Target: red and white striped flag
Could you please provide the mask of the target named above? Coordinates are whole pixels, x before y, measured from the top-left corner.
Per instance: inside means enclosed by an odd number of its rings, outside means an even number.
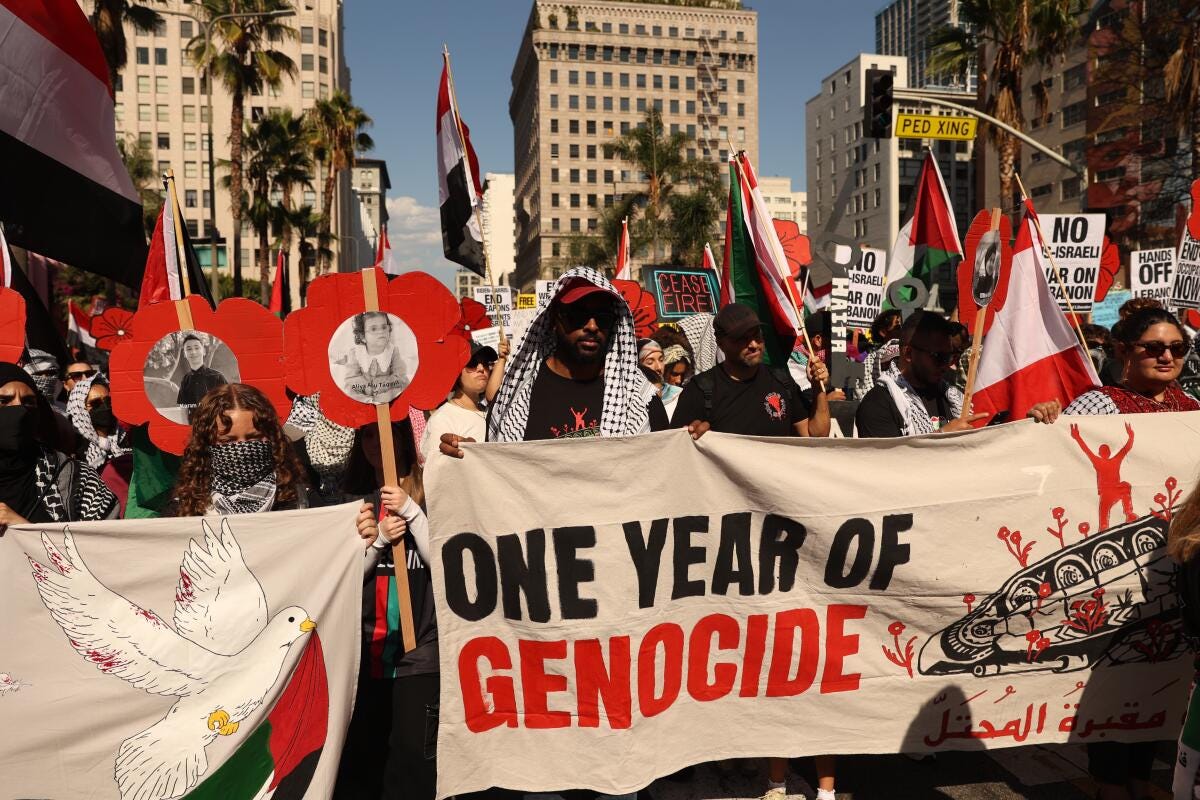
[[[201,295],[213,306],[212,296],[205,277],[198,263],[183,219],[176,221],[169,191],[168,198],[159,214],[146,259],[139,297],[139,310],[155,302],[182,299],[187,293]],[[187,282],[183,278],[181,269],[187,269]],[[182,238],[182,254],[178,245]]]
[[[76,0],[0,0],[0,30],[4,34],[0,53],[0,159],[4,165],[4,191],[0,193],[0,218],[6,222],[11,243],[136,287],[146,251],[139,196],[120,157],[115,142],[114,103],[105,59],[95,33]]]
[[[710,244],[706,242],[704,247],[703,256],[703,267],[716,273],[718,272],[717,265]]]
[[[1034,223],[1035,213],[1031,203],[1026,200],[1026,211],[1016,238],[1004,301],[996,310],[992,324],[985,337],[978,367],[977,387],[973,400],[973,411],[993,415],[1008,410],[1010,419],[1021,419],[1035,403],[1056,399],[1065,406],[1083,392],[1101,384],[1090,358],[1050,292],[1045,278],[1043,248]]]
[[[378,242],[376,262],[376,266],[389,275],[397,275],[401,274],[402,270],[390,246],[390,241],[388,237],[387,226],[385,222],[379,236]]]
[[[622,220],[622,230],[619,240],[616,258],[616,267],[615,280],[632,280],[631,269],[631,265],[629,259],[629,246],[627,218]]]
[[[437,133],[439,201],[444,254],[447,259],[455,262],[483,277],[486,273],[483,240],[476,208],[483,194],[477,158],[470,142],[468,126],[459,118],[453,95],[448,50],[443,50],[444,61],[437,102]]]
[[[75,339],[73,344],[96,348],[96,340],[91,331],[91,325],[92,317],[72,300],[68,300],[68,344],[72,344],[71,338]]]

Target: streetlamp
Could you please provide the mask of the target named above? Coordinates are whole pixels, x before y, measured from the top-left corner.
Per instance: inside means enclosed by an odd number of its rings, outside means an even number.
[[[209,224],[211,283],[211,289],[214,301],[220,301],[218,273],[216,215],[215,170],[213,143],[212,79],[211,67],[212,57],[210,52],[212,28],[219,22],[231,19],[278,18],[294,16],[296,11],[290,9],[265,12],[235,13],[220,15],[206,22],[200,18],[188,12],[159,9],[157,13],[188,18],[196,22],[203,32],[205,59],[203,77],[206,89],[207,142],[207,153],[210,220]],[[233,256],[231,252],[228,256],[228,263],[232,263]]]

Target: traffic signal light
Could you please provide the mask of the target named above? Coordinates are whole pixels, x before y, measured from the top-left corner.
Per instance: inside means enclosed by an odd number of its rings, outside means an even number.
[[[894,77],[890,70],[867,69],[866,78],[864,111],[865,119],[864,126],[869,137],[878,138],[892,138],[892,114]]]

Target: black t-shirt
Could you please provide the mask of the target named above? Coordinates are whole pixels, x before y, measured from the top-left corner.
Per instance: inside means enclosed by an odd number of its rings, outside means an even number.
[[[559,375],[543,364],[532,388],[524,441],[552,439],[596,437],[600,435],[600,426],[604,397],[604,379],[602,375],[588,381],[574,380]],[[650,428],[654,431],[663,430],[669,427],[669,421],[660,398],[655,396],[648,405]]]
[[[880,383],[875,385],[863,398],[858,407],[855,418],[857,433],[860,438],[895,438],[903,435],[903,419],[886,386]],[[953,418],[953,413],[945,397],[945,392],[939,387],[928,393],[917,392],[926,410],[937,426]]]
[[[776,371],[761,365],[752,381],[734,381],[719,364],[692,379],[684,388],[677,403],[672,419],[674,427],[683,427],[698,419],[708,421],[712,430],[725,433],[765,436],[790,436],[795,434],[794,425],[809,418],[812,407],[811,393],[804,393],[786,371]],[[712,386],[711,410],[706,414],[705,383]]]

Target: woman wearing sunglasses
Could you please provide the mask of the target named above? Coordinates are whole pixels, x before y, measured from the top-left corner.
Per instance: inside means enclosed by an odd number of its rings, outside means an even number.
[[[1119,321],[1112,329],[1117,359],[1121,360],[1122,378],[1119,384],[1090,390],[1079,396],[1063,410],[1057,400],[1040,403],[1032,408],[1029,414],[1042,423],[1054,422],[1060,414],[1075,415],[1106,415],[1200,410],[1200,403],[1183,392],[1177,382],[1189,348],[1182,326],[1170,312],[1160,308],[1144,308]],[[1147,795],[1151,770],[1157,747],[1156,741],[1131,744],[1114,742],[1088,743],[1088,771],[1099,785],[1098,800],[1126,800]]]
[[[1069,415],[1101,415],[1200,410],[1200,403],[1185,393],[1177,382],[1189,349],[1188,340],[1179,322],[1170,312],[1160,308],[1145,308],[1116,323],[1112,331],[1117,357],[1121,363],[1123,378],[1117,386],[1106,386],[1088,391],[1076,398],[1064,410],[1057,399],[1037,404],[1029,414],[1040,422],[1052,422],[1062,413]]]

